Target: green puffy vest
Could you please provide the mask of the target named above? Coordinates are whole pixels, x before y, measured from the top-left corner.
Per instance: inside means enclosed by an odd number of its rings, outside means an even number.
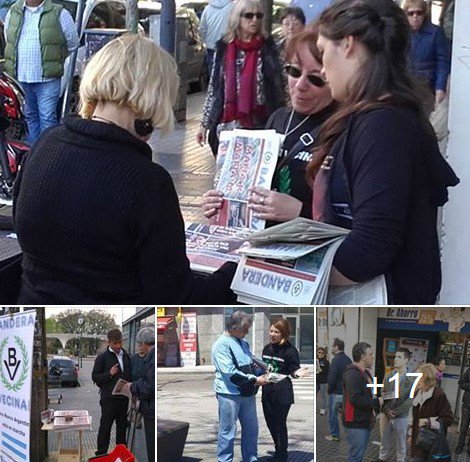
[[[42,61],[43,78],[60,78],[64,72],[64,62],[68,55],[67,42],[61,27],[59,18],[62,8],[61,6],[53,4],[51,0],[44,1],[43,9],[39,23],[39,33]],[[17,77],[17,47],[21,30],[23,26],[24,16],[24,0],[19,0],[10,8],[10,15],[6,37],[5,58],[5,71],[13,77]]]

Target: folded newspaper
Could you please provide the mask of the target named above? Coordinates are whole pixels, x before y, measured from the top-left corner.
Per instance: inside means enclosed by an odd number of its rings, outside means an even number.
[[[218,151],[214,187],[224,193],[224,200],[221,208],[215,217],[211,219],[211,223],[226,227],[255,229],[259,230],[265,228],[265,220],[259,218],[248,208],[249,188],[257,186],[262,186],[270,189],[272,180],[276,167],[283,137],[274,130],[248,130],[237,129],[221,132]]]
[[[209,225],[194,223],[189,223],[186,228],[186,253],[191,265],[191,269],[206,273],[212,273],[222,266],[225,262],[230,261],[238,263],[241,257],[236,251],[246,243],[253,231],[245,229],[230,228],[214,225]]]
[[[329,286],[330,273],[335,253],[349,230],[303,218],[298,218],[265,230],[255,232],[249,239],[250,247],[239,250],[244,256],[238,265],[231,287],[238,296],[238,302],[252,305],[293,304],[311,304],[315,305],[326,304],[338,305],[359,304],[387,304],[385,278],[381,276],[362,284],[354,284],[346,286]]]
[[[123,379],[119,379],[116,384],[112,392],[112,395],[122,395],[127,397],[132,400],[132,395],[129,389],[124,387],[126,386],[124,385],[130,383]]]
[[[264,376],[269,383],[277,383],[283,380],[287,377],[287,375],[271,372],[268,373],[264,375]]]
[[[86,410],[80,410],[76,411],[54,411],[54,417],[53,424],[55,430],[82,430],[91,429],[92,421],[91,417]]]

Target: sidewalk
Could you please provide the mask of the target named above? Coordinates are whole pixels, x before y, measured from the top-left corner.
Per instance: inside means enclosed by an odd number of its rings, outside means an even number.
[[[346,462],[348,455],[348,446],[344,429],[340,420],[340,425],[341,441],[335,442],[325,440],[325,435],[328,435],[328,415],[320,416],[317,411],[316,422],[316,462],[329,462],[333,460],[336,462]],[[372,432],[369,444],[363,462],[378,462],[380,445],[380,436],[379,423],[377,422]],[[457,457],[454,453],[458,437],[458,427],[454,424],[448,431],[448,439],[452,453],[452,460],[456,462],[470,462],[470,457],[465,452]],[[395,452],[389,460],[391,462],[396,460]],[[410,462],[411,460],[408,455],[407,461]]]
[[[188,94],[187,118],[185,122],[176,124],[174,131],[162,138],[158,133],[154,133],[149,142],[153,151],[153,161],[160,164],[169,172],[172,177],[179,197],[180,205],[185,221],[199,221],[204,220],[201,210],[201,195],[213,186],[215,160],[209,145],[202,147],[196,142],[196,135],[200,122],[205,97],[205,93]]]
[[[183,456],[182,462],[217,462],[216,454],[218,423],[218,405],[213,390],[213,374],[201,374],[197,373],[173,377],[169,374],[157,375],[157,419],[165,419],[189,422],[190,426]],[[288,418],[289,442],[289,462],[313,462],[314,443],[313,438],[313,376],[309,384],[303,383],[294,384],[295,403],[291,408]],[[256,397],[259,427],[258,448],[259,462],[267,462],[270,453],[273,449],[273,443],[264,420],[261,404],[261,392]],[[235,453],[234,462],[241,461],[240,446],[240,428],[235,441]],[[308,395],[305,388],[310,386],[310,394]]]

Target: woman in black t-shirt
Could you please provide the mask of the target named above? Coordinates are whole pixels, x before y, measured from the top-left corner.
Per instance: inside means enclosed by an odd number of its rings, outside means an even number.
[[[320,391],[322,400],[320,411],[320,415],[325,415],[328,405],[327,390],[328,382],[329,362],[326,358],[326,353],[325,348],[321,347],[317,349],[317,355],[316,364],[317,368],[316,375],[316,390],[317,396]]]
[[[285,51],[286,64],[285,68],[288,78],[288,89],[291,102],[289,106],[280,108],[273,113],[267,122],[265,128],[272,129],[285,136],[270,190],[260,187],[251,188],[248,206],[258,218],[272,222],[283,222],[300,217],[312,218],[312,191],[306,179],[306,167],[311,159],[313,146],[322,125],[334,110],[334,105],[329,87],[321,75],[322,64],[320,55],[316,47],[317,32],[309,26],[310,30],[294,36],[290,39]],[[212,218],[223,205],[223,191],[209,190],[203,196],[204,217]]]
[[[276,383],[271,383],[262,387],[262,399],[263,411],[267,425],[273,439],[275,447],[275,460],[281,462],[287,461],[288,435],[286,421],[291,406],[294,402],[293,386],[290,376],[294,378],[305,377],[310,374],[307,368],[301,368],[298,350],[288,342],[290,334],[290,326],[288,320],[280,318],[272,322],[270,328],[270,343],[264,347],[262,355],[264,361],[272,372],[289,376]]]

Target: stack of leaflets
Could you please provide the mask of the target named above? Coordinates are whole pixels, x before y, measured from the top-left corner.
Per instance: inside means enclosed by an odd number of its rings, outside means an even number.
[[[222,207],[213,219],[212,223],[226,227],[239,228],[246,228],[259,230],[265,228],[265,220],[255,217],[252,211],[247,207],[249,194],[249,188],[257,186],[270,189],[273,176],[275,171],[282,142],[284,137],[273,130],[248,130],[237,129],[221,132],[217,158],[216,173],[214,185],[216,189],[224,193],[224,201]]]
[[[249,240],[252,247],[245,247],[239,250],[244,256],[240,261],[231,288],[238,296],[238,301],[250,305],[295,304],[358,304],[358,300],[363,304],[387,304],[385,280],[382,276],[366,283],[330,288],[329,279],[334,256],[342,241],[349,231],[345,229],[303,218],[296,219],[253,234]]]
[[[245,244],[252,233],[252,231],[245,229],[230,228],[214,225],[207,225],[195,223],[189,223],[186,228],[186,253],[193,270],[206,273],[212,273],[222,266],[225,262],[230,261],[238,263],[241,257],[236,251]]]
[[[65,430],[69,429],[74,430],[84,430],[91,429],[91,417],[86,410],[71,410],[67,411],[54,411],[54,430]]]

